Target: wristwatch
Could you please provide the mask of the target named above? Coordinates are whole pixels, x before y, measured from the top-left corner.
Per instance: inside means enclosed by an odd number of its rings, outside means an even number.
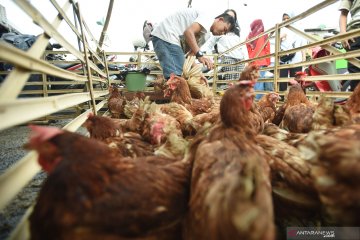
[[[204,53],[202,51],[198,51],[196,54],[196,58],[199,58],[204,56]]]

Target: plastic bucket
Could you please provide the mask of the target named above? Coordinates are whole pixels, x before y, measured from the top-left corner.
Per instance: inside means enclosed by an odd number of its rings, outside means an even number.
[[[138,72],[128,72],[125,79],[125,84],[128,91],[143,91],[145,88],[146,76],[144,73]]]

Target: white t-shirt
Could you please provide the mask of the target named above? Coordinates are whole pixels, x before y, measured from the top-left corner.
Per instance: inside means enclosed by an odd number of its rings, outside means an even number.
[[[205,43],[201,48],[201,50],[208,52],[206,53],[211,53],[212,49],[213,49],[215,44],[217,44],[217,48],[219,53],[222,53],[235,46],[241,43],[241,38],[232,32],[230,32],[225,35],[219,36],[214,36],[212,35]],[[246,59],[248,58],[244,52],[248,53],[247,52],[243,44],[243,46],[237,48],[223,55],[237,59]]]
[[[209,16],[203,13],[198,10],[191,8],[186,8],[188,9],[181,10],[172,15],[171,15],[166,18],[156,26],[152,33],[152,35],[157,37],[165,41],[176,45],[181,46],[180,41],[180,36],[184,34],[184,32],[191,24],[195,22],[199,23],[202,27],[201,33],[205,36],[205,33],[210,32],[210,28],[212,25],[216,16]]]
[[[286,38],[282,40],[280,46],[281,50],[288,50],[306,45],[306,41],[300,36],[296,35],[295,33],[290,30],[286,28],[282,28],[284,29],[281,29],[281,34],[284,33],[286,34]],[[295,55],[289,62],[289,64],[291,64],[298,63],[302,61],[302,53],[301,51],[297,51]]]

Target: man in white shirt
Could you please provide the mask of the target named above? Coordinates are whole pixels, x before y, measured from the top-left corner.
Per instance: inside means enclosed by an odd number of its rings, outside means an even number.
[[[305,45],[305,40],[290,30],[286,28],[282,28],[281,31],[280,37],[281,41],[280,46],[281,50],[288,50],[299,47]],[[294,68],[290,68],[282,69],[280,71],[280,77],[282,78],[286,78],[290,77],[291,78],[295,77],[296,72],[302,71],[302,67],[292,67]],[[295,55],[291,58],[293,59],[288,60],[285,62],[281,62],[281,64],[292,64],[299,63],[306,60],[305,51],[299,51],[295,53]],[[295,14],[291,12],[289,13],[284,13],[282,16],[282,21],[285,21],[295,16]],[[282,82],[280,83],[279,84],[279,90],[282,91],[286,91],[288,86],[288,82]]]
[[[230,32],[225,35],[221,36],[211,36],[205,43],[201,48],[203,50],[207,53],[212,53],[216,44],[216,53],[222,53],[229,50],[229,49],[241,44],[241,40],[239,36],[232,32]],[[231,51],[224,54],[219,60],[222,64],[235,64],[240,61],[248,58],[248,53],[244,46],[235,48]],[[220,72],[237,71],[238,73],[229,74],[225,74],[221,79],[228,80],[239,80],[240,74],[243,70],[246,64],[240,64],[238,65],[226,66],[219,68]]]
[[[341,12],[339,21],[340,33],[345,33],[348,31],[360,28],[360,0],[341,0],[339,9]],[[360,36],[352,39],[347,40],[343,40],[342,43],[343,47],[348,51],[354,51],[360,49]],[[348,63],[348,73],[356,73],[360,72],[359,68],[349,62]],[[358,80],[352,80],[350,83],[350,91],[354,91],[355,88],[360,81]],[[347,17],[350,12],[351,16],[351,20],[349,22]]]
[[[171,73],[178,75],[182,75],[182,68],[185,60],[183,47],[180,40],[183,38],[191,54],[195,55],[200,62],[210,69],[213,69],[213,64],[210,59],[205,57],[201,51],[198,43],[199,39],[203,38],[205,34],[210,32],[214,35],[223,35],[232,30],[235,23],[233,17],[227,14],[222,14],[215,18],[209,16],[195,9],[187,8],[187,9],[179,11],[160,22],[152,32],[152,39],[155,52],[156,53],[161,65],[165,79],[169,79]]]

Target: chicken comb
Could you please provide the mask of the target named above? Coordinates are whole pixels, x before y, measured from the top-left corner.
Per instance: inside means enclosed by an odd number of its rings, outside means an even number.
[[[257,64],[251,64],[251,68],[254,70],[260,70],[260,66]]]
[[[307,73],[302,71],[299,71],[295,73],[295,76],[307,76]]]
[[[172,74],[171,72],[170,77],[167,81],[166,84],[169,85],[175,78],[176,76],[173,72]]]

